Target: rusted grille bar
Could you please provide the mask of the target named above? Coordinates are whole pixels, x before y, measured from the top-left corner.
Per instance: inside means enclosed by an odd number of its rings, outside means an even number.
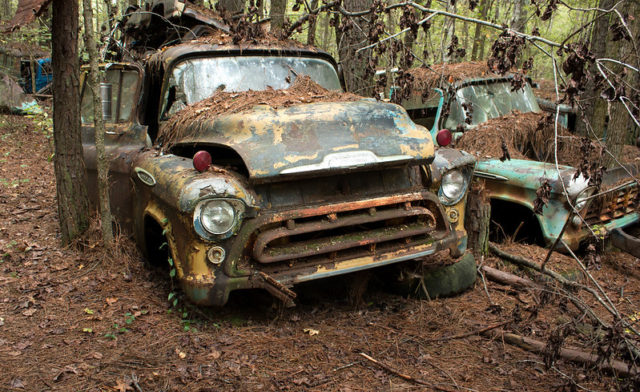
[[[299,219],[284,220],[274,227],[267,228],[259,233],[253,246],[253,257],[259,262],[265,264],[322,256],[330,258],[338,257],[339,253],[362,253],[375,254],[377,245],[385,249],[398,247],[427,239],[428,235],[436,229],[437,220],[429,209],[421,205],[422,201],[415,201],[376,206],[376,209],[366,205],[359,209],[334,212],[330,214],[320,214]]]
[[[592,202],[588,210],[585,220],[590,225],[603,224],[613,220],[638,211],[639,203],[638,186],[629,186],[618,191],[613,195],[603,195]]]

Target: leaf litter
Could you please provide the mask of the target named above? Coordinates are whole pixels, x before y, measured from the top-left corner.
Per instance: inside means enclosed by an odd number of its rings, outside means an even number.
[[[165,270],[148,267],[127,237],[119,237],[116,255],[107,253],[100,243],[97,221],[93,223],[87,235],[70,247],[60,248],[55,199],[55,181],[52,164],[47,161],[52,147],[27,119],[0,116],[0,137],[6,135],[13,142],[0,144],[0,154],[9,152],[13,158],[0,167],[2,179],[30,178],[15,188],[0,186],[0,245],[13,256],[0,263],[0,314],[3,318],[0,353],[9,359],[0,363],[0,388],[39,390],[76,390],[99,391],[115,387],[131,391],[137,383],[142,390],[320,390],[333,391],[386,389],[391,383],[406,390],[424,389],[380,369],[368,367],[358,353],[363,351],[394,369],[417,379],[425,379],[446,389],[471,388],[478,390],[509,389],[513,379],[532,390],[549,391],[562,382],[553,370],[532,371],[532,364],[542,359],[525,351],[477,336],[426,344],[422,342],[456,335],[505,320],[516,309],[529,316],[511,327],[519,333],[543,339],[576,312],[570,308],[561,313],[552,306],[529,308],[537,303],[539,292],[522,292],[517,295],[489,281],[490,303],[481,283],[458,297],[428,301],[402,297],[383,289],[385,280],[374,279],[359,306],[349,305],[347,279],[324,280],[318,284],[296,287],[302,301],[296,309],[281,309],[269,296],[258,293],[235,293],[224,309],[195,308],[186,303],[182,294],[178,294],[193,328],[184,332],[182,312],[176,312],[166,299],[173,289]],[[615,301],[623,316],[637,314],[640,292],[632,288],[639,284],[638,259],[616,253],[601,255],[601,269],[592,272]],[[568,363],[555,364],[564,374],[584,374],[580,386],[596,390],[608,389],[615,381],[611,376]],[[9,246],[12,241],[27,238],[43,251],[38,258]],[[511,252],[543,258],[546,250],[519,243]],[[16,216],[13,211],[27,200],[40,208]],[[572,261],[554,253],[548,266],[556,269]],[[300,326],[300,322],[322,332],[310,339]],[[504,262],[488,257],[484,265],[505,268]],[[126,324],[141,308],[149,311]],[[38,311],[29,317],[20,313],[37,307]],[[569,337],[572,344],[586,344],[577,337]],[[131,274],[130,282],[123,278],[125,271]],[[586,296],[582,300],[592,305],[593,299]],[[91,328],[94,333],[84,333],[81,328]],[[122,334],[113,328],[125,325]],[[96,312],[89,316],[85,309]]]

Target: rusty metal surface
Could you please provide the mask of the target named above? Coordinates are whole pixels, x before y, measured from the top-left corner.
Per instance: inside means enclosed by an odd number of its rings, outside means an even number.
[[[342,217],[337,214],[330,214],[314,221],[297,224],[293,219],[287,221],[287,227],[281,227],[261,232],[258,236],[253,249],[253,255],[258,262],[267,263],[296,259],[339,251],[403,238],[410,239],[411,237],[428,233],[435,229],[436,219],[430,211],[422,207],[409,207],[405,209],[397,208],[390,210],[377,211],[375,207],[371,207],[365,212]],[[390,219],[400,219],[403,224],[393,224]],[[300,236],[307,233],[306,239],[296,240],[295,236]],[[314,233],[312,238],[307,234]]]
[[[403,108],[368,100],[349,103],[310,104],[278,110],[258,108],[239,115],[218,116],[202,124],[182,124],[200,128],[177,143],[184,149],[161,150],[144,146],[146,129],[135,122],[117,125],[111,138],[112,178],[121,193],[116,202],[130,205],[129,215],[136,240],[143,249],[146,245],[149,222],[155,222],[161,231],[176,269],[176,277],[192,301],[199,304],[223,305],[233,289],[262,288],[288,303],[295,295],[290,288],[297,283],[420,258],[448,249],[454,257],[461,255],[466,247],[464,224],[465,198],[445,208],[438,199],[439,182],[430,177],[429,169],[418,167],[434,160],[434,147],[429,132],[411,122]],[[149,120],[148,114],[157,110],[165,67],[184,55],[239,55],[238,48],[183,44],[157,53],[145,68],[147,89],[140,92],[139,118]],[[220,198],[240,207],[234,228],[225,235],[210,235],[200,228],[197,212],[202,202]],[[215,165],[201,173],[192,168],[191,152],[208,146],[222,146],[235,150],[246,167],[246,173],[235,166]],[[439,170],[470,162],[451,152]],[[89,127],[86,131],[87,155],[90,162],[95,153],[90,146],[93,141]],[[208,252],[214,248],[224,250],[224,259],[212,262]],[[318,57],[329,56],[294,47],[289,52]],[[253,54],[284,53],[271,47],[255,49]],[[121,175],[129,181],[115,181]]]
[[[50,4],[52,0],[19,0],[16,13],[10,21],[0,26],[3,32],[13,31],[34,21],[46,8]]]
[[[536,191],[544,180],[548,180],[551,186],[551,196],[541,215],[535,215],[547,246],[552,244],[559,235],[569,215],[570,207],[564,190],[576,185],[572,179],[577,169],[569,166],[559,165],[559,173],[555,164],[535,161],[514,159],[503,162],[497,159],[482,159],[477,162],[474,176],[485,181],[489,197],[524,206],[533,211],[533,203],[536,198]],[[583,225],[569,225],[562,238],[572,249],[576,249],[582,241],[590,235],[592,230],[597,230],[601,227],[607,231],[632,223],[640,219],[637,209],[639,202],[637,184],[619,191],[614,197],[600,198],[590,204],[587,212],[582,212],[588,224],[592,226],[591,230]],[[613,184],[630,177],[627,170],[637,175],[638,171],[637,167],[629,167],[625,169],[619,168],[604,174],[603,185]],[[454,90],[470,85],[506,82],[510,77],[492,78],[471,78],[457,82],[452,85]],[[407,108],[412,109],[438,105],[437,98],[424,100],[416,95],[402,104]],[[447,98],[450,102],[456,98],[455,94],[449,94]],[[562,105],[561,111],[569,113],[568,109]],[[578,191],[571,193],[575,197]]]
[[[599,197],[592,201],[584,217],[587,223],[591,225],[599,225],[607,223],[613,220],[621,218],[626,215],[635,214],[639,211],[640,205],[640,196],[638,190],[638,186],[635,182],[611,194]]]
[[[359,168],[383,164],[425,163],[432,159],[434,150],[432,139],[426,130],[412,122],[400,106],[367,100],[352,102],[305,104],[277,110],[266,107],[247,112],[215,117],[205,124],[198,123],[184,124],[184,136],[174,144],[178,147],[184,145],[224,145],[236,151],[242,158],[252,180],[263,180],[284,174],[308,176],[312,172]]]

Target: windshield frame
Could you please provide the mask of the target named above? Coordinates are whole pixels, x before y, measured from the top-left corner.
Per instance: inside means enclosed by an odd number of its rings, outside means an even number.
[[[346,91],[345,82],[341,68],[330,54],[322,51],[315,51],[300,49],[296,50],[279,48],[267,49],[255,49],[199,50],[195,49],[185,54],[177,57],[167,62],[164,68],[162,78],[162,87],[158,96],[157,109],[157,123],[167,122],[162,118],[163,114],[162,111],[164,103],[164,97],[167,91],[169,83],[173,70],[177,65],[186,60],[197,58],[236,57],[268,56],[275,57],[290,57],[320,59],[328,62],[334,69],[338,77],[342,90]]]

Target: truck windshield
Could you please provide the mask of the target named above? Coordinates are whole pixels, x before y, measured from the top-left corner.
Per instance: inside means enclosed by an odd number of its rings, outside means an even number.
[[[220,91],[231,92],[238,92],[250,90],[264,90],[268,87],[275,89],[285,89],[293,83],[297,75],[307,75],[317,83],[329,90],[340,90],[341,86],[338,76],[332,64],[325,60],[314,58],[282,57],[274,56],[240,56],[236,57],[217,57],[189,59],[181,62],[173,68],[163,101],[163,116],[168,117],[185,107],[209,97]]]
[[[446,122],[445,126],[450,129],[455,129],[457,125],[465,123],[465,118],[470,118],[472,122],[468,125],[478,125],[490,119],[509,114],[514,110],[518,110],[522,112],[539,112],[540,110],[531,88],[527,83],[523,89],[512,91],[511,83],[507,81],[503,82],[471,85],[458,89],[456,93],[456,99],[452,102],[449,115]]]

